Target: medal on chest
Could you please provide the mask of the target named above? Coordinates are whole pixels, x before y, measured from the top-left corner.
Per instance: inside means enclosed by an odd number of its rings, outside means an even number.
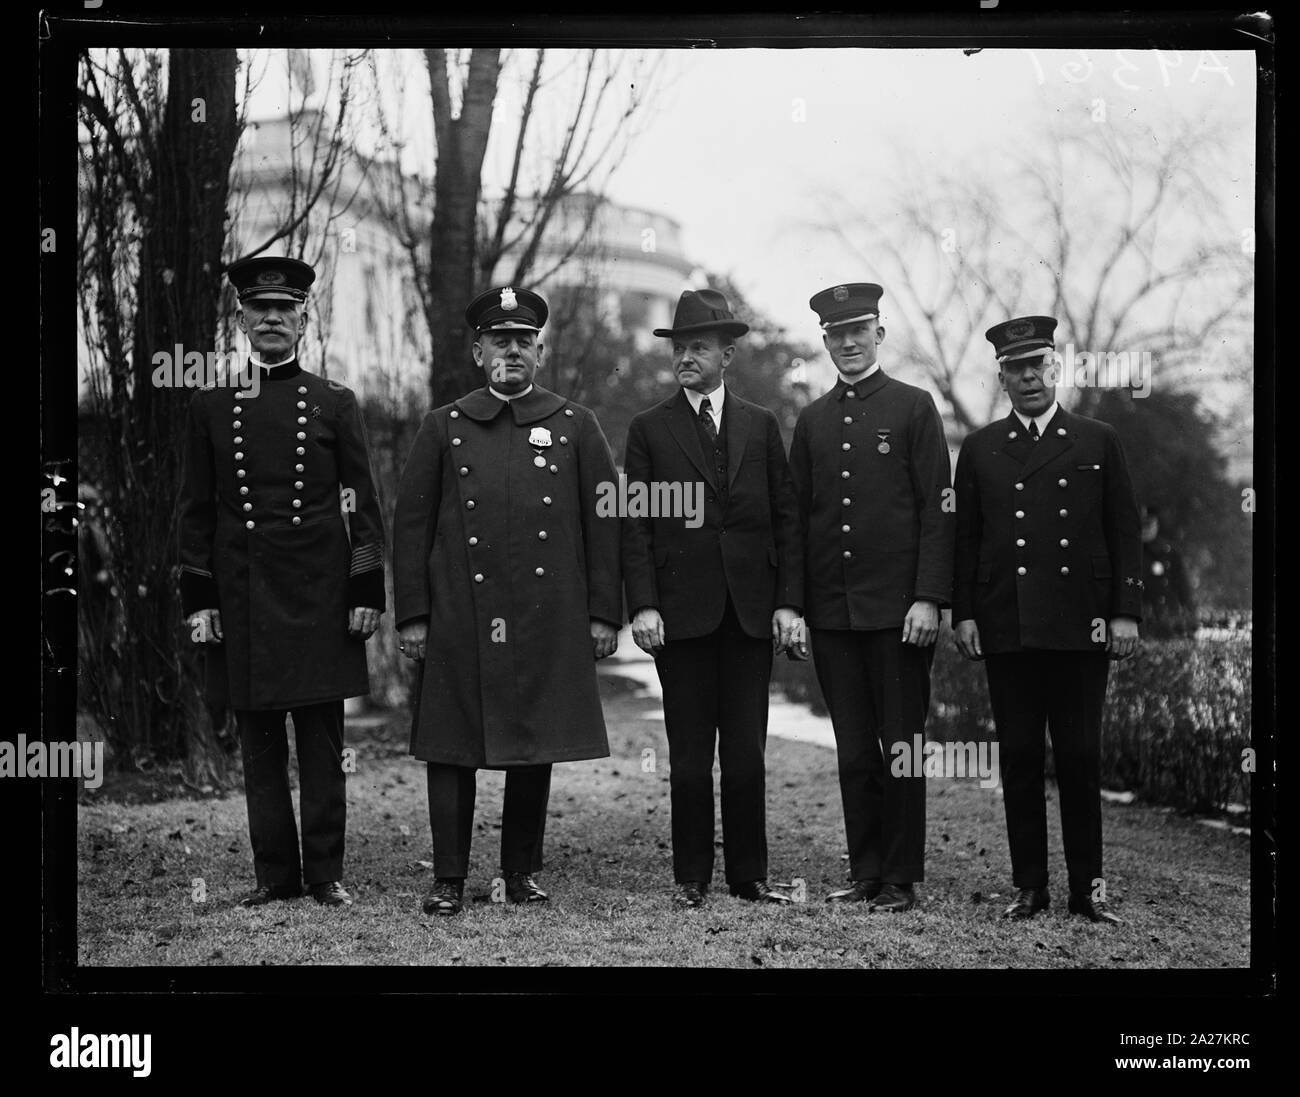
[[[877,446],[877,450],[880,454],[885,455],[889,454],[891,450],[889,436],[891,432],[890,428],[883,428],[876,431],[879,441]]]
[[[540,469],[546,467],[547,461],[543,451],[552,445],[552,438],[549,429],[542,427],[532,427],[527,443],[537,451],[533,461],[534,465]]]

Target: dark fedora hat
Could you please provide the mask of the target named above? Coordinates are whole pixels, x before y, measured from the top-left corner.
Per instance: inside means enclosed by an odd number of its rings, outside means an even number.
[[[679,299],[671,328],[654,330],[655,337],[672,337],[677,335],[712,330],[719,330],[730,336],[741,336],[750,330],[746,323],[735,320],[724,295],[715,289],[686,290]]]

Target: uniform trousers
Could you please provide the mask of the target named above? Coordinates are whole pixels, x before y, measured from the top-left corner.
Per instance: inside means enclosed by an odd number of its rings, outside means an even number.
[[[468,875],[476,794],[476,768],[429,762],[427,766],[427,789],[433,845],[435,876],[462,879]],[[552,769],[550,764],[506,768],[501,830],[501,868],[503,873],[535,873],[543,868],[542,852]]]
[[[342,879],[346,821],[346,778],[342,761],[344,726],[343,701],[339,700],[278,710],[234,712],[241,748],[250,835],[258,886],[294,889]],[[288,747],[285,720],[287,712],[292,715],[297,750],[302,831],[301,861],[288,773]]]
[[[815,670],[831,717],[836,742],[839,779],[848,847],[851,879],[910,885],[924,878],[924,861],[926,794],[924,773],[898,775],[893,772],[894,744],[903,743],[911,756],[914,735],[923,734],[930,699],[930,671],[935,648],[902,643],[901,626],[878,630],[811,629]]]
[[[1105,652],[1027,650],[1019,653],[989,654],[984,658],[999,744],[999,757],[1014,885],[1018,888],[1046,888],[1048,881],[1046,806],[1044,783],[1046,731],[1050,727],[1062,824],[1063,841],[1070,891],[1089,897],[1102,872],[1102,836],[1100,794],[1100,741],[1103,709],[1110,661]]]
[[[669,746],[671,825],[675,881],[710,882],[713,870],[715,825],[713,783],[715,744],[721,771],[720,787],[725,879],[732,885],[766,878],[768,872],[765,814],[765,751],[772,656],[771,640],[752,638],[741,629],[729,596],[721,623],[712,633],[696,638],[673,640],[670,634],[655,658],[663,693],[665,728]]]

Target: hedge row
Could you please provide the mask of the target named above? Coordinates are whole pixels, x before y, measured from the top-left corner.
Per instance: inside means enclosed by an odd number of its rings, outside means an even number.
[[[1145,640],[1135,657],[1112,665],[1107,694],[1102,743],[1102,787],[1133,791],[1147,801],[1199,813],[1219,811],[1234,803],[1250,807],[1250,776],[1243,768],[1251,737],[1251,697],[1252,647],[1248,632],[1227,640]],[[955,649],[950,632],[943,630],[932,671],[932,703],[926,736],[935,741],[977,741],[994,736],[984,668],[963,659]],[[774,661],[773,682],[792,701],[806,703],[819,715],[827,712],[811,663],[793,663],[782,657]]]

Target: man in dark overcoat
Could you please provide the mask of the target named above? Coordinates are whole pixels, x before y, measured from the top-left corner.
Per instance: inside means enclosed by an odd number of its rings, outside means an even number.
[[[833,902],[867,902],[869,909],[901,912],[915,905],[915,883],[924,878],[925,782],[921,766],[894,766],[899,747],[911,754],[916,736],[922,736],[929,705],[931,666],[941,610],[951,593],[953,534],[949,455],[939,414],[929,392],[885,375],[876,357],[886,331],[879,321],[880,285],[858,283],[830,287],[809,300],[821,323],[824,344],[839,373],[833,388],[802,411],[795,429],[790,459],[805,541],[805,608],[816,672],[833,724],[849,856],[850,885],[827,896]]]
[[[984,661],[1000,749],[1000,764],[1016,898],[1004,915],[1026,920],[1050,905],[1044,779],[1046,729],[1051,731],[1070,895],[1068,909],[1095,922],[1119,922],[1104,900],[1100,795],[1100,738],[1109,660],[1127,658],[1137,647],[1143,583],[1140,514],[1119,438],[1111,425],[1065,411],[1055,400],[1054,317],[1034,316],[1011,319],[987,330],[999,364],[999,382],[1013,404],[1010,414],[966,436],[956,470],[958,534],[952,611],[957,645],[966,658]]]
[[[352,902],[341,884],[346,822],[343,699],[369,693],[365,641],[375,630],[385,606],[383,569],[384,529],[361,416],[352,390],[301,369],[295,350],[307,323],[305,304],[315,273],[309,265],[290,258],[256,257],[233,263],[227,273],[238,294],[237,323],[252,347],[240,384],[212,385],[196,394],[190,404],[181,510],[181,599],[196,642],[205,644],[209,702],[233,709],[242,755],[257,888],[241,901],[249,907],[301,894],[304,880],[316,901],[337,907]],[[292,713],[299,762],[302,845],[300,854],[287,769],[286,713]]]
[[[765,749],[772,653],[788,648],[802,605],[802,579],[797,510],[779,426],[773,412],[744,400],[726,387],[723,378],[747,325],[734,319],[723,294],[704,288],[682,294],[672,326],[653,333],[672,340],[672,362],[679,389],[666,400],[635,417],[629,428],[625,465],[629,500],[642,484],[654,506],[624,520],[624,571],[634,642],[654,656],[663,691],[665,727],[669,746],[673,857],[677,905],[690,908],[703,904],[713,872],[714,834],[713,769],[716,743],[721,772],[721,809],[726,878],[731,894],[752,901],[786,903],[789,897],[769,887],[765,816]]]
[[[403,651],[421,664],[413,718],[412,754],[426,761],[436,883],[423,905],[426,914],[451,915],[461,911],[470,855],[477,768],[506,770],[500,855],[506,895],[513,903],[548,899],[533,877],[540,869],[552,763],[605,757],[609,754],[594,662],[614,652],[621,612],[618,516],[599,516],[596,504],[618,479],[608,445],[592,412],[533,383],[543,352],[538,337],[549,313],[544,299],[528,290],[500,287],[476,297],[465,313],[477,335],[472,354],[485,375],[485,386],[426,415],[402,473],[396,507],[394,539],[395,606]]]

